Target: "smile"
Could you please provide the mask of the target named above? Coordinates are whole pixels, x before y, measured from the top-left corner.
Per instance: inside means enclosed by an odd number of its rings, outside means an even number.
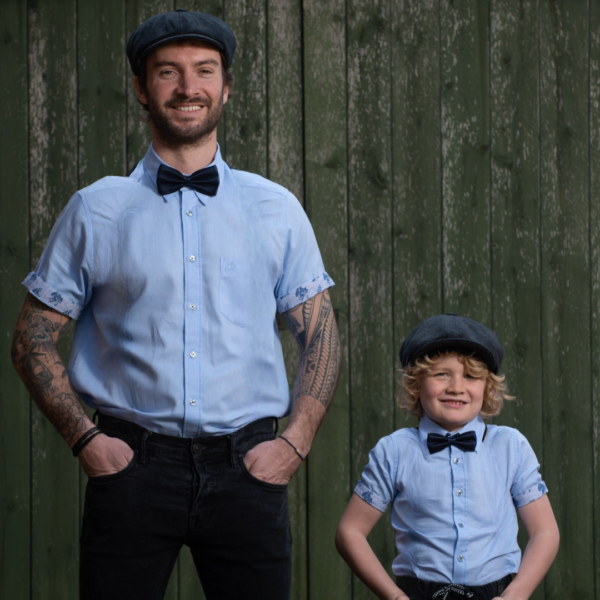
[[[189,106],[182,106],[172,107],[176,109],[175,110],[187,112],[196,111],[201,109],[202,107],[199,105],[191,105]]]
[[[442,403],[448,406],[463,406],[467,404],[466,402],[458,400],[440,400]]]

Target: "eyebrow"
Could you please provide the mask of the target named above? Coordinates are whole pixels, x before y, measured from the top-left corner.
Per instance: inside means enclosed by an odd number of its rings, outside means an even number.
[[[180,65],[173,61],[162,61],[155,63],[154,68],[168,66],[178,67]],[[199,61],[194,64],[195,67],[204,65],[208,64],[219,65],[218,61],[214,59],[207,59],[205,60]]]

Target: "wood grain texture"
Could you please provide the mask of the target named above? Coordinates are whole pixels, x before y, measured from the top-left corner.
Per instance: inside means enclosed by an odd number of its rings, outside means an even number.
[[[544,450],[545,479],[561,533],[561,546],[556,560],[546,580],[546,598],[594,598],[593,490],[591,376],[589,354],[590,348],[589,179],[589,132],[588,128],[589,90],[589,18],[586,4],[554,0],[540,3],[540,72],[541,174],[541,244],[542,318]]]
[[[51,228],[60,212],[77,188],[77,36],[76,21],[77,7],[74,1],[59,2],[33,2],[29,4],[29,127],[31,269],[35,265],[44,247]],[[35,600],[76,599],[78,595],[79,486],[79,464],[72,456],[65,442],[35,405],[32,411],[32,586],[31,597]],[[58,348],[66,363],[70,344],[68,336]]]
[[[29,271],[29,257],[28,112],[27,5],[17,0],[0,3],[0,25],[3,59],[0,63],[0,77],[3,82],[3,91],[0,97],[0,129],[3,139],[0,149],[0,276],[0,379],[0,536],[0,598],[30,598],[30,510],[30,451],[31,445],[29,396],[12,366],[10,351],[14,327],[25,295],[21,282]]]
[[[308,516],[309,538],[309,598],[314,599],[347,599],[352,593],[350,571],[333,546],[335,531],[352,489],[350,469],[349,340],[348,246],[346,96],[346,8],[343,0],[335,0],[325,3],[314,0],[304,0],[303,5],[303,28],[305,176],[306,210],[314,229],[326,270],[336,284],[330,291],[333,307],[339,311],[338,327],[342,351],[342,373],[336,396],[312,448],[309,460]]]
[[[406,335],[421,321],[442,312],[442,228],[440,103],[439,0],[406,0],[392,5],[392,134],[393,178],[393,277],[394,367],[400,368],[399,349]],[[396,409],[395,428],[418,425],[418,420]],[[399,372],[395,379],[402,379]]]
[[[355,484],[368,460],[368,453],[380,439],[394,430],[394,406],[393,381],[394,347],[391,302],[392,298],[392,192],[390,113],[391,99],[389,60],[391,37],[390,3],[386,1],[350,0],[348,4],[348,163],[350,248],[349,252],[350,294],[350,353],[352,464],[352,483]],[[370,545],[388,571],[395,554],[393,533],[388,519],[381,519],[369,536]],[[371,593],[355,576],[353,592],[355,598],[372,598]]]
[[[444,311],[451,311],[491,326],[490,278],[489,199],[490,167],[489,163],[488,32],[488,3],[473,0],[466,2],[440,2],[442,109],[442,147],[443,193]]]

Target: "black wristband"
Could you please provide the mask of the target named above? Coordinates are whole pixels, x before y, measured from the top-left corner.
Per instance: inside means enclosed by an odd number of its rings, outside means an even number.
[[[303,462],[305,460],[306,456],[299,451],[289,440],[282,435],[278,436],[286,442],[292,447],[299,456]]]
[[[78,440],[72,448],[73,457],[77,457],[86,445],[97,435],[102,431],[97,427],[93,427],[85,432]]]

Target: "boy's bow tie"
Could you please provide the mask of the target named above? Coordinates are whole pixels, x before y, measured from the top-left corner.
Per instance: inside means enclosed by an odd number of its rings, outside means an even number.
[[[427,437],[427,444],[430,454],[436,453],[452,445],[463,451],[474,451],[477,444],[477,438],[474,431],[470,431],[450,437],[450,433],[445,436],[434,433],[429,433]]]

